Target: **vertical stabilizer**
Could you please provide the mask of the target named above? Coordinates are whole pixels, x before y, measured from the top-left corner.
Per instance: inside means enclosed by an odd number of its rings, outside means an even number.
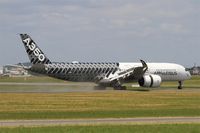
[[[27,53],[32,64],[47,64],[51,63],[49,59],[48,59],[42,51],[31,38],[29,35],[25,34],[20,34],[20,36],[25,47]]]

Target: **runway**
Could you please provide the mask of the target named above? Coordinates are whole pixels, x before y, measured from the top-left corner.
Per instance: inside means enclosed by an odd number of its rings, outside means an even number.
[[[19,83],[13,82],[0,82],[0,93],[56,93],[75,92],[93,92],[102,91],[102,89],[98,89],[94,87],[97,86],[95,83],[85,82],[75,82],[57,83]],[[169,91],[173,90],[176,91],[180,91],[175,88],[151,88],[153,89],[145,88],[140,88],[140,89],[132,87],[134,88],[126,91]],[[181,90],[183,92],[200,92],[199,86],[198,88],[185,88]],[[109,87],[104,90],[104,91],[109,90],[113,90],[113,88],[111,87]]]
[[[99,91],[93,88],[96,86],[94,83],[90,83],[84,82],[85,83],[79,82],[80,83],[75,82],[57,83],[24,83],[6,82],[0,82],[0,93],[56,93],[73,92],[84,92]]]
[[[57,119],[51,120],[53,119],[45,120],[1,120],[0,123],[0,127],[15,127],[22,126],[26,127],[35,126],[49,126],[74,125],[87,125],[106,124],[162,124],[181,123],[200,123],[200,117],[148,117],[144,118],[113,118],[95,119]]]
[[[79,85],[84,86],[94,86],[95,84],[94,83],[80,82],[74,82],[60,83],[20,83],[16,82],[18,83],[14,82],[0,82],[0,85],[8,85],[23,86],[81,86]]]

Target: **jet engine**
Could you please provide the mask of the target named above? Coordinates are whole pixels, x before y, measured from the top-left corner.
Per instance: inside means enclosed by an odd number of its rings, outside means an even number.
[[[141,87],[159,87],[162,81],[161,77],[158,75],[144,75],[140,80],[139,78],[138,82]]]

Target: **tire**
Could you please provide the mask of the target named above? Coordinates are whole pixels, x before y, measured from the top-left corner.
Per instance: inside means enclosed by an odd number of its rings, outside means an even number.
[[[179,90],[184,89],[180,86],[178,86],[178,88]]]
[[[114,90],[126,90],[127,89],[126,86],[117,86],[119,87],[114,87]]]

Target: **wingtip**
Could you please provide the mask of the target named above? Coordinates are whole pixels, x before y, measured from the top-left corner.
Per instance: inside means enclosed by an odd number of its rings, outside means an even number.
[[[18,35],[23,36],[27,35],[29,34],[23,33],[18,33]]]
[[[144,60],[140,59],[141,62],[144,67],[147,67],[147,64]]]
[[[142,62],[146,63],[144,60],[140,59],[140,62],[144,63]]]

